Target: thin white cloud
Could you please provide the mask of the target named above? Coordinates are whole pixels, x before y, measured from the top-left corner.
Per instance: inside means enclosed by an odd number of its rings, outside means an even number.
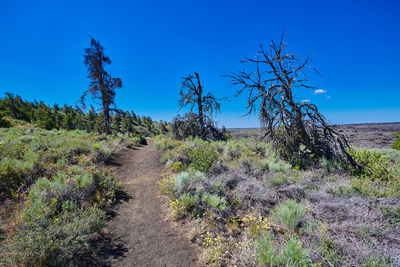
[[[306,100],[302,100],[299,102],[306,103],[310,102],[310,100],[308,99],[304,99]]]
[[[326,90],[322,89],[316,89],[318,90],[314,90],[314,94],[322,94],[328,92]]]
[[[328,96],[325,98],[330,99],[331,99],[331,96]]]

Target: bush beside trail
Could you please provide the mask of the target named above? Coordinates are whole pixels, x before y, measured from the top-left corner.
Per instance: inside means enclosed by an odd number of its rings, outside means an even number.
[[[166,165],[165,178],[160,181],[160,191],[169,197],[171,214],[172,219],[186,221],[194,226],[191,239],[203,248],[202,262],[214,266],[351,266],[391,266],[400,264],[400,249],[395,245],[400,229],[398,214],[400,180],[400,167],[396,150],[366,149],[352,148],[349,152],[363,169],[356,169],[351,166],[322,158],[313,165],[300,168],[281,159],[269,143],[251,141],[244,139],[237,140],[209,142],[194,138],[178,141],[159,136],[151,140],[151,145],[165,152],[161,159]]]
[[[142,142],[142,138],[132,138],[125,135],[110,136],[100,135],[79,130],[70,131],[60,130],[47,131],[40,128],[16,128],[0,129],[0,186],[1,218],[0,225],[2,236],[0,235],[2,264],[28,265],[33,264],[51,266],[63,266],[77,264],[81,256],[90,254],[93,249],[90,242],[95,239],[106,221],[105,210],[113,204],[121,190],[121,186],[105,168],[101,168],[100,163],[110,161],[123,147],[132,147]]]

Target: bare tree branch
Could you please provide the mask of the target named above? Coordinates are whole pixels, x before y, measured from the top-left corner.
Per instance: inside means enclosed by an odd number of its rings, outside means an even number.
[[[241,62],[255,65],[255,72],[240,71],[223,76],[230,78],[232,84],[238,86],[236,97],[247,92],[248,100],[247,106],[248,114],[257,113],[259,117],[262,128],[265,132],[264,137],[269,137],[282,156],[293,161],[300,157],[312,159],[313,155],[352,164],[357,167],[354,161],[347,152],[348,144],[344,136],[334,131],[328,124],[323,115],[319,113],[316,105],[295,100],[292,89],[297,88],[316,89],[308,83],[308,78],[306,74],[308,70],[317,71],[309,65],[310,57],[303,59],[288,51],[283,32],[278,43],[273,40],[267,50],[262,45],[254,58],[245,57]]]

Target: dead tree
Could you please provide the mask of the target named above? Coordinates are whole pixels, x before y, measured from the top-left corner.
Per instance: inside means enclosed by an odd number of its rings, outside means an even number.
[[[220,110],[220,103],[218,102],[223,99],[218,99],[213,96],[210,92],[204,95],[203,86],[200,81],[199,74],[195,72],[194,75],[189,75],[183,78],[184,80],[180,92],[180,97],[178,101],[179,109],[180,110],[185,107],[189,107],[189,112],[187,116],[185,116],[186,120],[185,128],[193,130],[188,130],[185,132],[190,132],[196,136],[206,139],[209,132],[216,130],[216,128],[212,119],[212,115]],[[195,129],[196,124],[200,132],[196,134]],[[184,123],[184,120],[179,123]]]
[[[254,59],[246,57],[240,62],[253,64],[254,68],[253,72],[241,71],[224,75],[230,78],[233,84],[239,86],[236,96],[246,93],[248,94],[248,115],[254,112],[258,114],[262,128],[265,133],[264,138],[268,137],[283,157],[289,160],[295,161],[300,157],[310,159],[320,157],[356,165],[353,159],[347,152],[348,144],[344,136],[338,133],[328,125],[327,121],[314,104],[303,101],[298,101],[291,91],[295,88],[316,89],[308,83],[307,70],[316,70],[309,66],[310,57],[303,59],[288,51],[287,46],[283,39],[283,33],[278,44],[273,39],[268,50],[261,46]]]
[[[115,88],[122,88],[122,79],[112,77],[110,73],[105,70],[105,66],[111,64],[111,59],[104,54],[104,50],[99,41],[98,41],[91,37],[91,45],[89,48],[85,49],[84,62],[88,69],[88,77],[90,80],[89,87],[81,97],[81,102],[84,106],[84,100],[87,95],[91,95],[93,100],[99,100],[101,101],[105,132],[107,134],[111,134],[110,121],[110,111],[117,111],[115,103]]]

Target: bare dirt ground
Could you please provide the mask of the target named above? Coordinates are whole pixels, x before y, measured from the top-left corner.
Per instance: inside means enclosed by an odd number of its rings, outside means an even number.
[[[115,215],[108,224],[104,231],[112,236],[113,255],[108,255],[107,263],[104,265],[119,266],[197,266],[198,258],[196,248],[194,244],[190,242],[188,237],[184,235],[183,231],[174,228],[170,223],[165,221],[165,212],[162,207],[166,206],[165,199],[160,196],[158,183],[163,166],[160,162],[161,153],[147,146],[143,146],[123,152],[116,160],[119,166],[114,167],[114,172],[117,177],[124,186],[124,190],[127,195],[126,199],[116,206],[114,210]]]
[[[351,145],[378,148],[390,148],[396,139],[393,134],[399,132],[400,132],[400,123],[369,123],[367,124],[355,124],[333,125],[334,128],[340,133],[344,134],[347,139]],[[254,139],[261,138],[261,130],[258,128],[253,128],[249,129],[230,129],[233,138],[237,139],[242,138],[249,138]]]

